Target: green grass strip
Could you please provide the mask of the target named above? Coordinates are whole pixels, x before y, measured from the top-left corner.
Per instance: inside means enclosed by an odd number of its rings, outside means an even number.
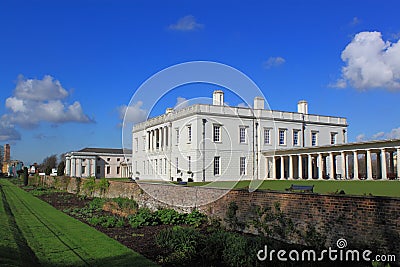
[[[303,185],[314,185],[314,192],[322,194],[331,194],[341,190],[343,190],[346,195],[368,195],[379,196],[400,197],[400,181],[396,180],[392,181],[363,181],[341,180],[328,181],[320,180],[258,180],[261,184],[260,186],[252,185],[252,188],[264,189],[269,190],[284,191],[292,185],[290,184]],[[236,182],[232,181],[204,182],[206,183],[200,182],[188,183],[187,186],[197,186],[221,188],[232,188],[239,189],[248,188],[250,184],[249,180]]]
[[[147,259],[87,225],[64,214],[53,207],[19,188],[4,179],[0,179],[0,184],[4,192],[17,224],[27,242],[39,261],[41,266],[157,266]],[[5,232],[4,236],[9,236],[9,232]]]

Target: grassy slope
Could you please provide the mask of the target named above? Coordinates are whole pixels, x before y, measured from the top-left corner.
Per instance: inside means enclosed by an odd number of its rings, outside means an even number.
[[[51,206],[29,194],[5,180],[0,180],[2,186],[15,217],[17,223],[29,245],[36,255],[42,266],[55,266],[59,265],[78,266],[88,265],[93,266],[155,266],[155,264],[112,239],[85,224],[78,221],[57,210]]]
[[[257,189],[265,189],[283,191],[287,188],[289,188],[291,184],[314,185],[314,192],[323,194],[328,193],[333,193],[338,190],[343,190],[348,195],[367,195],[371,194],[375,196],[383,196],[400,197],[400,181],[349,181],[345,180],[341,181],[315,181],[304,180],[300,181],[292,180],[270,180],[266,181],[262,181],[262,183]],[[215,182],[213,183],[190,183],[187,185],[198,186],[205,186],[227,188],[231,187],[235,184],[232,182]],[[240,181],[235,186],[235,188],[247,188],[251,181]],[[255,183],[251,188],[257,188]]]

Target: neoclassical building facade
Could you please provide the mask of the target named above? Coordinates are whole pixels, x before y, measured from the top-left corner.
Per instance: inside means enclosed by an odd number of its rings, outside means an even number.
[[[85,177],[108,178],[128,178],[132,177],[132,156],[124,154],[123,149],[103,148],[84,148],[84,149],[67,153],[66,158],[65,175],[72,177]]]
[[[264,98],[255,97],[252,108],[234,107],[224,105],[224,92],[219,90],[213,93],[213,105],[197,104],[179,110],[167,109],[165,114],[152,118],[133,127],[132,168],[134,176],[143,179],[183,180],[204,181],[251,179],[360,179],[389,178],[398,177],[399,165],[396,161],[400,145],[398,140],[381,142],[347,143],[347,119],[342,117],[308,114],[308,103],[303,100],[298,102],[297,112],[289,112],[265,109]]]

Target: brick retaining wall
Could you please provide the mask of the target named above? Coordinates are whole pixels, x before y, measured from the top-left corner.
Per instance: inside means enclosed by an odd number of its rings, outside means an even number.
[[[108,190],[102,194],[97,191],[91,195],[108,198],[123,197],[133,199],[142,207],[148,207],[154,209],[172,207],[164,202],[173,203],[175,209],[186,212],[192,210],[189,206],[194,205],[204,213],[213,218],[217,218],[224,222],[229,204],[234,201],[238,206],[237,215],[238,220],[247,224],[245,231],[254,233],[258,231],[248,223],[257,218],[255,207],[266,208],[273,211],[275,204],[279,203],[281,212],[285,218],[292,221],[298,233],[304,233],[295,235],[287,235],[284,239],[289,242],[304,244],[307,242],[304,234],[311,227],[326,240],[324,245],[336,248],[336,241],[340,238],[346,239],[350,247],[364,248],[383,253],[396,254],[397,263],[400,261],[400,198],[364,196],[330,195],[267,191],[256,191],[251,193],[246,190],[231,190],[211,188],[188,187],[171,185],[153,184],[148,183],[139,185],[133,182],[125,182],[111,181]],[[30,185],[44,185],[66,190],[71,193],[85,194],[80,188],[84,179],[64,177],[46,177],[39,180],[30,177]],[[224,195],[216,201],[208,203],[207,199],[214,199],[219,195]]]

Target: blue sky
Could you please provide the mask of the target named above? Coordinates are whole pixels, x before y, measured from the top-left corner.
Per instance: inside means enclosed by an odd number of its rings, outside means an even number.
[[[347,117],[349,125],[349,141],[400,137],[398,104],[400,99],[400,22],[397,18],[400,5],[397,1],[386,1],[384,5],[378,1],[147,1],[81,0],[77,1],[0,1],[0,144],[11,143],[12,158],[22,160],[26,163],[41,162],[44,157],[86,147],[121,147],[121,112],[141,84],[157,72],[174,64],[197,60],[215,61],[229,65],[248,75],[264,93],[272,109],[296,111],[297,100],[308,99],[310,113]],[[158,106],[161,111],[176,103],[178,97],[186,99],[193,97],[191,90],[177,90],[165,98]],[[234,99],[225,100],[236,105]],[[204,89],[205,98],[210,93]]]

